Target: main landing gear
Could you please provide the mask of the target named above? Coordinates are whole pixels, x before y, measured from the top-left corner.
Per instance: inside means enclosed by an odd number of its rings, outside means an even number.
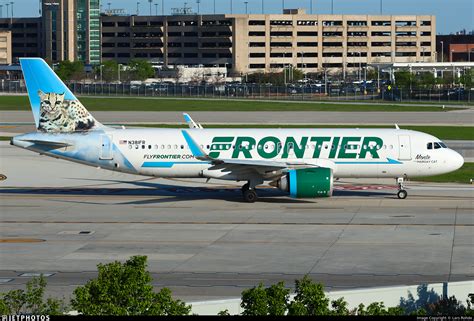
[[[398,178],[397,181],[399,189],[397,195],[398,198],[400,199],[404,199],[406,198],[408,194],[406,190],[404,188],[404,178],[402,177],[403,178]]]
[[[242,186],[242,190],[243,196],[245,201],[249,203],[254,203],[258,198],[258,196],[255,190],[255,186],[252,188],[250,188],[250,182],[249,182]]]

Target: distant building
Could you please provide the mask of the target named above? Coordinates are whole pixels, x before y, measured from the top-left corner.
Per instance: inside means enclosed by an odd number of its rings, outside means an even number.
[[[44,45],[44,57],[54,62],[58,61],[67,60],[73,61],[77,60],[82,61],[87,64],[100,64],[100,15],[99,0],[42,0],[42,32]]]
[[[4,65],[8,65],[12,63],[12,56],[11,47],[12,49],[11,40],[11,32],[9,31],[0,31],[0,64]]]
[[[453,62],[465,62],[474,61],[474,35],[438,35],[436,38],[436,50],[439,54],[438,55],[438,61]],[[441,56],[441,52],[443,52],[443,56]]]
[[[436,20],[434,16],[381,16],[359,15],[308,15],[301,9],[288,9],[282,14],[263,15],[259,14],[245,15],[201,15],[143,16],[102,16],[102,60],[117,60],[122,64],[134,58],[151,59],[162,59],[164,65],[196,65],[228,67],[236,73],[279,70],[291,65],[307,72],[315,72],[325,69],[342,70],[358,68],[370,63],[423,62],[435,61]]]
[[[42,0],[41,5],[41,17],[33,18],[0,18],[0,31],[12,31],[12,63],[17,63],[19,57],[42,57],[53,62],[68,60],[72,61],[79,60],[87,64],[100,64],[100,23],[99,0]]]
[[[43,57],[43,49],[41,22],[40,18],[0,18],[0,32],[10,32],[11,34],[10,50],[11,54],[11,63],[18,63],[18,58],[23,57]]]

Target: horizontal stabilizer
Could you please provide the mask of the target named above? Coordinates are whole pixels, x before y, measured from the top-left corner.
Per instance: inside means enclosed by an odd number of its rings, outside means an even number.
[[[73,145],[71,144],[62,142],[58,142],[42,140],[24,140],[25,142],[29,142],[38,145],[42,145],[51,147],[53,149],[63,148],[68,147]]]

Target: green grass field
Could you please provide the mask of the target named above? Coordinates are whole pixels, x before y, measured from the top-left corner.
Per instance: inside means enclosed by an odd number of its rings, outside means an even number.
[[[406,129],[424,132],[432,135],[444,140],[474,140],[474,127],[450,126],[402,126],[401,129]],[[285,125],[275,124],[265,124],[261,125],[249,124],[202,124],[204,128],[394,128],[393,126],[385,125],[328,125],[306,124]],[[127,127],[139,127],[162,128],[182,128],[185,124],[140,124],[131,126],[127,125]]]
[[[402,111],[408,112],[425,111],[444,111],[440,106],[431,106],[427,107],[386,105],[370,103],[359,105],[341,103],[335,104],[317,102],[311,103],[304,103],[281,101],[283,102],[248,101],[226,100],[203,100],[183,99],[131,98],[127,97],[113,98],[81,97],[80,100],[89,111],[186,111],[190,112],[197,111],[362,111],[366,112],[377,111],[397,112]],[[0,96],[0,110],[29,110],[29,102],[27,96]],[[456,108],[449,108],[449,110],[456,110]]]
[[[467,184],[470,183],[470,179],[474,179],[474,163],[465,163],[460,169],[454,172],[446,174],[429,177],[424,177],[412,179],[415,181],[434,182],[449,183],[447,182],[454,183],[463,183]]]

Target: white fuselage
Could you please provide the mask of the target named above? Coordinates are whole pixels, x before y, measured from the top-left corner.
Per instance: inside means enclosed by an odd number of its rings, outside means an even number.
[[[448,148],[428,148],[428,143],[440,143],[439,139],[430,135],[416,131],[393,129],[185,129],[209,156],[216,156],[221,159],[244,159],[258,161],[274,161],[297,165],[301,163],[312,164],[332,168],[336,178],[355,177],[410,177],[434,175],[450,172],[462,166],[463,160],[459,154]],[[182,129],[111,129],[100,132],[81,134],[76,137],[72,134],[32,134],[56,136],[61,139],[68,136],[73,146],[63,150],[56,150],[53,156],[113,170],[158,177],[208,177],[235,180],[246,180],[228,172],[210,171],[211,164],[196,159],[182,134]],[[84,139],[90,135],[94,135],[88,139],[88,152],[97,154],[82,156],[80,138]],[[93,140],[97,149],[90,149]],[[75,158],[71,153],[75,150],[75,155],[81,155]],[[124,164],[124,158],[128,163]]]
[[[434,148],[434,143],[442,143],[436,137],[416,131],[393,129],[336,129],[186,129],[200,147],[212,157],[223,159],[242,159],[256,161],[267,161],[288,163],[288,167],[297,166],[302,163],[332,168],[336,178],[354,178],[411,177],[435,175],[453,171],[462,166],[464,160],[457,152],[445,147]],[[246,180],[254,173],[242,171],[216,170],[210,163],[196,159],[182,134],[182,129],[118,129],[106,128],[105,130],[77,133],[50,134],[40,133],[31,133],[17,136],[11,141],[14,145],[40,152],[44,154],[110,170],[157,177],[186,177],[190,178],[205,177],[233,180]],[[70,147],[45,150],[30,142],[38,139],[66,142]],[[269,180],[281,173],[269,173],[264,179]]]

